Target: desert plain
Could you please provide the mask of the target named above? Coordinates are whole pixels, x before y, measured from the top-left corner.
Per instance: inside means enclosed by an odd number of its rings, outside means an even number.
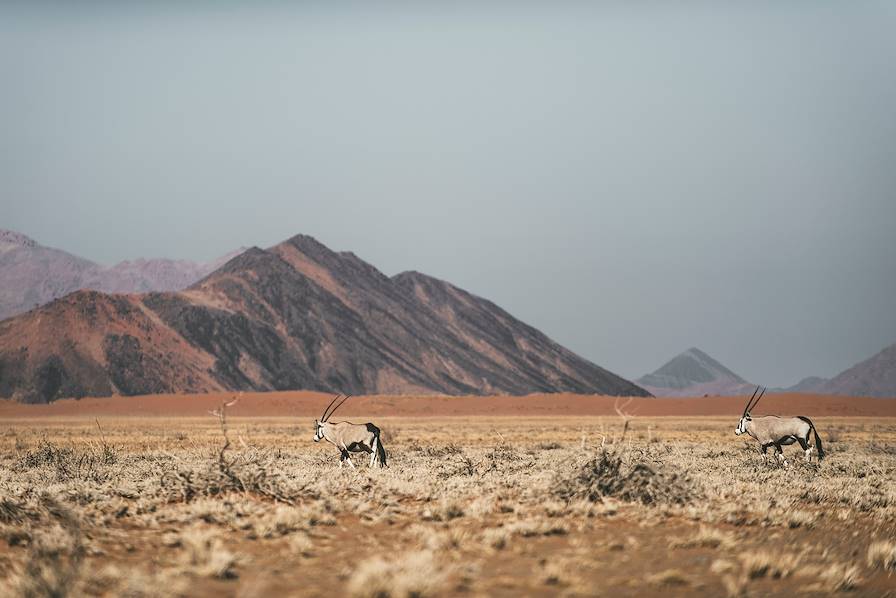
[[[352,398],[332,419],[376,422],[388,452],[388,468],[370,469],[362,455],[353,459],[357,469],[341,468],[333,445],[312,442],[313,422],[331,397],[320,393],[248,393],[221,413],[231,394],[69,400],[36,406],[0,403],[0,594],[31,596],[540,596],[779,596],[807,595],[896,596],[896,400],[777,393],[764,398],[756,413],[809,414],[821,434],[827,457],[807,464],[796,446],[785,448],[790,467],[763,462],[753,439],[733,435],[745,398],[633,399],[568,395],[513,397],[422,397],[372,396]]]

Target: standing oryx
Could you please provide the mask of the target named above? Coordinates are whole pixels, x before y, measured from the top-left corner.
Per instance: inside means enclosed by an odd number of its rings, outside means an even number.
[[[745,408],[742,417],[735,431],[736,436],[746,433],[759,442],[764,461],[767,461],[767,448],[774,446],[776,451],[776,459],[782,460],[786,468],[788,462],[783,456],[782,445],[789,445],[798,442],[804,451],[807,463],[810,459],[812,449],[809,442],[811,432],[815,437],[815,447],[819,461],[825,456],[821,440],[814,425],[808,417],[800,416],[785,418],[773,415],[753,418],[749,411],[756,406],[764,393],[765,389],[756,397],[759,387],[757,387]]]
[[[320,420],[315,420],[315,426],[316,432],[314,438],[315,443],[325,439],[337,447],[340,451],[340,468],[344,461],[348,461],[349,465],[354,468],[354,465],[349,456],[349,452],[365,452],[370,454],[370,468],[376,464],[382,467],[386,466],[386,454],[380,439],[380,429],[372,423],[358,424],[347,422],[330,423],[326,420],[351,396],[347,394],[334,408],[333,405],[342,395],[337,395],[324,411]]]

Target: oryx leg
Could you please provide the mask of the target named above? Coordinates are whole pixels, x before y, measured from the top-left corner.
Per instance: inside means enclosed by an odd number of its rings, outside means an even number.
[[[810,462],[812,449],[811,447],[805,439],[798,437],[797,440],[803,450],[804,450],[806,462]]]
[[[788,463],[785,457],[784,458],[783,450],[780,444],[775,444],[776,453],[776,457],[779,462],[783,463],[783,467],[788,467]]]
[[[370,457],[369,467],[373,467],[378,461],[378,453],[377,451],[378,439],[375,435],[371,444],[372,451]]]
[[[759,450],[762,455],[763,459],[763,463],[766,465],[768,464],[767,457],[767,450],[769,447],[769,445],[760,445],[760,446]]]
[[[343,463],[347,461],[349,465],[354,469],[355,467],[353,463],[347,450],[342,450],[340,460],[340,469],[345,464]]]

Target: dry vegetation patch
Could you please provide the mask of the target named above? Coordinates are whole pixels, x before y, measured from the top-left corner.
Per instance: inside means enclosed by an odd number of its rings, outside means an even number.
[[[637,502],[645,505],[668,504],[689,504],[699,493],[697,486],[684,472],[673,472],[660,463],[650,464],[625,450],[600,449],[597,455],[580,466],[571,476],[567,475],[556,481],[554,493],[565,500],[585,499],[594,502],[610,497],[629,502]]]
[[[576,419],[575,424],[518,418],[471,420],[408,420],[378,422],[384,430],[402,428],[391,444],[389,469],[340,469],[336,452],[296,433],[292,420],[208,420],[126,420],[39,422],[0,433],[0,594],[5,596],[154,595],[351,595],[360,596],[497,595],[588,595],[613,589],[633,595],[685,592],[700,595],[771,595],[813,590],[824,593],[854,590],[874,596],[891,587],[896,563],[896,492],[891,481],[896,475],[896,433],[890,423],[839,422],[840,439],[820,467],[797,462],[789,469],[763,465],[755,448],[730,435],[730,422],[707,419],[686,427],[673,420],[633,421],[627,440],[617,418]]]

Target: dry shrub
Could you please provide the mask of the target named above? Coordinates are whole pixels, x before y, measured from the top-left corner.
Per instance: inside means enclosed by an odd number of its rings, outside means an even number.
[[[564,535],[568,533],[566,526],[561,522],[549,520],[522,520],[507,525],[506,528],[509,534],[526,537]]]
[[[861,581],[859,574],[859,566],[836,563],[827,566],[820,572],[819,577],[823,582],[826,590],[831,591],[849,591],[855,589],[860,585]]]
[[[778,579],[789,577],[799,566],[801,559],[800,555],[784,554],[774,554],[767,552],[755,552],[742,555],[740,558],[744,569],[744,573],[751,579],[757,579],[767,577]]]
[[[469,543],[472,537],[469,531],[459,528],[454,528],[443,526],[436,528],[424,525],[413,525],[408,530],[409,535],[415,535],[418,544],[427,549],[434,551],[451,551],[460,549]]]
[[[787,523],[789,528],[794,529],[801,527],[805,528],[809,528],[813,527],[816,520],[816,515],[810,512],[799,510],[794,510],[787,514]]]
[[[434,507],[425,509],[422,514],[422,519],[426,521],[439,521],[446,522],[464,516],[464,511],[461,505],[458,501],[448,498],[443,499]]]
[[[539,451],[554,450],[562,449],[564,445],[554,441],[545,442],[537,443],[534,448]]]
[[[287,543],[291,553],[307,558],[313,556],[313,540],[307,535],[303,533],[298,533],[290,536]]]
[[[294,504],[295,500],[302,489],[293,491],[287,490],[277,467],[272,461],[269,454],[252,449],[239,454],[231,459],[226,457],[226,451],[230,444],[225,431],[225,443],[219,452],[217,460],[208,462],[204,468],[196,469],[182,467],[176,471],[163,473],[160,484],[162,492],[168,502],[189,502],[195,498],[206,496],[217,496],[233,492],[253,494],[287,504]]]
[[[7,498],[4,498],[0,500],[0,523],[8,524],[11,523],[21,523],[28,517],[28,512],[24,503]]]
[[[439,478],[446,479],[454,477],[464,476],[471,477],[476,474],[477,468],[477,464],[467,455],[462,452],[456,453],[447,453],[455,457],[450,460],[440,458],[435,474]]]
[[[436,559],[431,551],[425,550],[408,553],[387,561],[379,557],[368,559],[360,563],[348,581],[348,591],[351,596],[358,598],[421,598],[435,594],[442,587],[448,572],[438,567]]]
[[[505,548],[510,537],[510,532],[505,528],[487,528],[482,535],[482,542],[492,548],[499,550]]]
[[[236,556],[225,548],[219,534],[214,530],[197,526],[193,526],[180,534],[180,545],[183,549],[183,561],[189,570],[200,576],[227,579],[236,577],[235,566],[237,561]]]
[[[651,585],[663,587],[680,587],[689,585],[689,581],[682,571],[675,569],[670,569],[651,575],[647,578],[647,582]]]
[[[88,596],[99,595],[120,596],[130,598],[167,598],[173,596],[189,595],[188,588],[188,579],[182,576],[178,576],[172,572],[160,571],[149,573],[132,566],[121,568],[114,565],[108,565],[97,572],[93,572],[84,584],[83,593]]]
[[[496,499],[491,495],[483,495],[474,498],[465,510],[465,514],[478,518],[484,518],[493,514],[497,509]]]
[[[870,568],[881,568],[885,570],[896,570],[896,543],[888,541],[879,541],[871,544],[868,549],[867,558],[867,563]]]
[[[1,589],[4,594],[20,596],[24,598],[61,598],[68,595],[78,578],[84,554],[84,549],[80,528],[76,525],[65,525],[55,524],[51,527],[41,530],[36,530],[31,537],[29,552],[23,566],[13,573]]]
[[[698,494],[694,483],[685,475],[669,472],[658,465],[652,466],[640,460],[627,465],[621,455],[622,451],[601,449],[598,455],[581,466],[571,477],[558,480],[554,485],[554,494],[565,500],[584,499],[594,502],[602,500],[606,497],[613,497],[629,502],[638,502],[646,505],[661,504],[687,504]]]
[[[103,483],[109,480],[115,472],[109,468],[118,461],[117,449],[104,442],[98,449],[81,450],[77,451],[71,447],[62,447],[43,439],[36,449],[28,451],[21,455],[13,468],[16,471],[24,471],[42,467],[55,469],[57,481],[65,481],[78,480]]]
[[[672,546],[676,548],[692,548],[699,547],[710,548],[729,547],[735,545],[735,537],[731,534],[711,527],[701,526],[698,532],[692,538],[685,540],[673,541]]]
[[[543,564],[542,578],[543,582],[548,585],[557,585],[566,582],[569,574],[568,569],[564,564],[553,561],[549,561]]]
[[[463,454],[463,449],[454,444],[446,444],[448,445],[434,446],[429,446],[429,445],[421,447],[418,445],[413,445],[410,449],[419,453],[421,456],[433,458],[443,458],[450,455],[456,455]]]
[[[228,402],[222,400],[220,407],[210,413],[219,419],[222,436],[224,441],[218,452],[217,460],[210,463],[203,469],[181,469],[175,472],[166,472],[161,479],[161,487],[169,502],[181,501],[188,502],[198,496],[214,496],[235,492],[258,495],[288,504],[294,504],[296,492],[287,492],[275,465],[271,462],[270,453],[249,449],[233,458],[226,457],[231,444],[228,433],[227,418],[227,408],[238,402],[239,396]]]
[[[306,511],[298,509],[294,507],[283,505],[278,505],[268,514],[262,517],[255,523],[254,531],[257,536],[264,538],[269,538],[287,535],[295,531],[303,529],[309,524],[309,518]]]

